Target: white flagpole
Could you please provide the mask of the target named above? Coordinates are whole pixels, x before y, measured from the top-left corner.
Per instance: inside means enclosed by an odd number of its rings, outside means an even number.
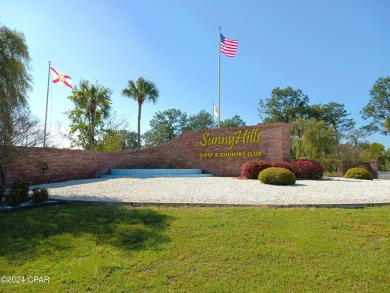
[[[219,28],[219,34],[218,38],[219,42],[218,61],[218,128],[220,128],[220,115],[221,111],[220,106],[221,108],[220,93],[220,68],[221,50],[221,25]]]
[[[215,117],[214,113],[215,105],[214,106],[214,101],[213,99],[212,106],[212,113],[211,111],[212,115],[212,128],[214,128],[214,124],[215,120],[214,115]]]
[[[49,93],[50,76],[50,72],[51,62],[49,61],[48,77],[47,88],[46,108],[45,115],[44,133],[43,144],[44,149],[46,146],[46,138],[47,120],[48,103]]]

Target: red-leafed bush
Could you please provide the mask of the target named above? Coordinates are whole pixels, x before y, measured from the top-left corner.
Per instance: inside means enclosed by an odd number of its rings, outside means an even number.
[[[292,161],[291,165],[293,166],[295,175],[299,179],[303,179],[318,180],[322,178],[323,174],[323,168],[321,164],[317,162],[305,159],[300,159]]]
[[[259,173],[263,170],[267,168],[272,167],[272,165],[270,162],[262,160],[254,160],[246,162],[242,165],[241,170],[241,177],[247,178],[250,179],[258,179]]]
[[[274,163],[273,162],[273,167],[275,167],[287,169],[294,173],[294,169],[292,165],[288,162],[282,161]]]

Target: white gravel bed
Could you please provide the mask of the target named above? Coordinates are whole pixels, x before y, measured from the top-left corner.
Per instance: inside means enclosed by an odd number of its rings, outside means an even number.
[[[131,178],[109,179],[98,179],[78,180],[58,183],[38,185],[49,189],[50,199],[93,201],[137,203],[178,203],[201,204],[266,205],[356,204],[381,203],[390,203],[390,180],[360,180],[337,178],[316,181],[308,180],[298,180],[295,186],[276,186],[263,184],[257,180],[244,180],[228,177],[207,177],[203,178],[161,178],[139,179]]]

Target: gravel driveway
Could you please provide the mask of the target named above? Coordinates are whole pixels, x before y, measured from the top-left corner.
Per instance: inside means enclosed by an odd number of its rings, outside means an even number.
[[[327,178],[318,181],[304,180],[298,180],[295,186],[276,186],[263,184],[257,180],[244,180],[228,177],[207,177],[203,178],[159,178],[139,179],[131,178],[109,179],[94,179],[70,181],[59,183],[38,185],[48,188],[51,199],[93,201],[139,203],[208,204],[247,205],[286,205],[361,204],[390,203],[390,180],[376,180],[370,181],[339,178]]]

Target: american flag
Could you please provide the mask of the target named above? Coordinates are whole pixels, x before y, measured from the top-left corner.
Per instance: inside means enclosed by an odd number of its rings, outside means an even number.
[[[236,40],[231,40],[227,38],[226,38],[221,34],[220,33],[221,45],[221,52],[223,53],[228,57],[234,57],[236,53],[238,44],[238,41]]]

